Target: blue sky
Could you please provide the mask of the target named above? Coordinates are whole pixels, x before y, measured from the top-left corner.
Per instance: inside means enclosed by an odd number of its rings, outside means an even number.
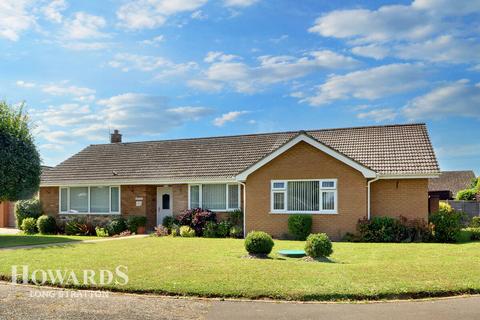
[[[66,0],[3,0],[0,4],[0,97],[13,104],[25,101],[34,126],[36,140],[45,164],[53,166],[91,143],[108,143],[109,132],[118,127],[124,135],[124,141],[210,136],[277,131],[418,122],[427,122],[442,170],[473,169],[480,175],[480,0],[351,1],[179,0],[70,1]]]

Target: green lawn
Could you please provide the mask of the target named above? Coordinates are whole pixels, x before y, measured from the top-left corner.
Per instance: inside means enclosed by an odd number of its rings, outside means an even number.
[[[95,239],[96,237],[69,236],[59,235],[0,235],[0,248],[6,248],[10,247],[30,245],[45,244],[56,243],[69,242],[83,240],[91,239]]]
[[[129,239],[96,243],[73,244],[66,247],[57,247],[8,251],[0,251],[0,275],[9,278],[12,265],[28,265],[30,269],[67,269],[79,272],[84,269],[113,269],[120,264],[128,266],[129,283],[125,286],[112,286],[108,289],[142,292],[151,292],[167,294],[226,297],[269,298],[306,300],[374,299],[435,296],[471,292],[480,292],[480,243],[454,244],[392,244],[334,243],[334,253],[331,257],[333,262],[309,262],[297,259],[283,258],[273,253],[270,259],[263,260],[242,258],[245,254],[242,240],[226,239],[174,238],[169,237],[161,238],[150,237],[139,239]],[[286,241],[276,241],[274,251],[282,249],[301,249],[304,242]]]

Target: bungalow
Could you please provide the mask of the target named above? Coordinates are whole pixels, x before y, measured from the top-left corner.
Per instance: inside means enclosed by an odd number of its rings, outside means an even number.
[[[88,215],[95,219],[109,219],[115,216],[143,215],[147,217],[149,228],[161,223],[164,217],[177,215],[186,209],[200,207],[217,212],[221,217],[231,210],[240,209],[244,210],[244,231],[263,230],[278,238],[287,233],[287,219],[290,214],[313,214],[313,232],[325,232],[335,239],[339,239],[347,232],[355,231],[357,221],[363,217],[387,216],[428,219],[428,179],[439,176],[439,168],[425,124],[408,124],[246,135],[123,143],[121,134],[115,129],[109,144],[91,145],[42,175],[40,197],[45,213],[58,216],[62,219]]]

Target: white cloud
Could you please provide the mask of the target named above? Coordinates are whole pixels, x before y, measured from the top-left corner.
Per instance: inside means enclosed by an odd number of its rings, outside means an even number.
[[[212,63],[204,73],[205,79],[209,82],[195,82],[197,89],[201,89],[203,84],[207,89],[213,87],[214,82],[218,84],[217,88],[224,84],[230,85],[235,91],[243,93],[252,93],[261,90],[268,85],[292,80],[303,77],[317,70],[336,68],[350,68],[358,65],[358,61],[350,57],[338,54],[328,50],[314,51],[305,56],[299,58],[290,56],[264,56],[258,57],[258,65],[254,66],[250,66],[243,62],[237,61],[238,57],[231,55],[226,55],[220,52],[210,52],[204,60]]]
[[[50,84],[51,85],[45,85],[42,87],[42,91],[48,94],[56,96],[64,96],[69,95],[77,97],[88,96],[93,95],[95,94],[95,90],[88,88],[84,87],[80,87],[74,86]]]
[[[198,10],[196,11],[191,14],[191,18],[197,20],[204,20],[208,18],[208,15],[205,14],[201,11],[203,10]]]
[[[159,44],[159,43],[164,41],[164,37],[163,35],[159,35],[159,36],[154,37],[151,39],[144,40],[140,43],[147,45],[154,45],[154,46]]]
[[[93,15],[82,12],[76,12],[73,19],[65,21],[63,35],[66,39],[76,40],[80,40],[102,38],[109,36],[100,30],[106,27],[106,22],[104,18],[100,16]]]
[[[480,1],[476,0],[457,0],[453,1],[449,0],[416,0],[412,3],[412,7],[417,9],[429,11],[435,14],[446,15],[464,15],[468,14],[477,13],[480,11]]]
[[[284,41],[288,39],[290,37],[286,34],[285,34],[281,35],[281,36],[277,38],[274,38],[268,39],[272,42],[277,44]]]
[[[64,11],[67,7],[65,0],[53,0],[47,5],[42,9],[42,11],[46,19],[52,22],[57,23],[61,23],[63,19],[62,11]]]
[[[30,11],[33,1],[31,0],[2,0],[0,3],[0,38],[4,38],[8,40],[15,41],[19,39],[21,33],[29,29],[35,25],[35,17]]]
[[[247,7],[252,5],[258,2],[260,0],[224,0],[224,2],[225,6],[230,7]]]
[[[411,120],[426,119],[438,119],[450,116],[455,116],[472,117],[480,119],[480,83],[474,84],[467,80],[462,80],[445,85],[435,89],[422,96],[416,98],[409,102],[403,110],[404,116]]]
[[[360,119],[371,119],[376,122],[381,122],[390,121],[394,120],[397,116],[398,113],[392,108],[377,108],[379,109],[374,109],[369,111],[363,112],[361,112],[356,116]]]
[[[116,11],[117,17],[120,21],[120,25],[128,29],[151,29],[163,25],[169,16],[184,12],[195,11],[206,3],[208,0],[135,0],[127,2]]]
[[[390,50],[388,47],[374,44],[369,44],[371,45],[359,46],[354,47],[350,50],[356,55],[368,57],[380,60],[384,58],[389,54]]]
[[[214,125],[220,127],[224,125],[228,122],[232,122],[239,118],[240,116],[248,113],[248,111],[232,111],[221,115],[221,116],[214,119],[213,122]]]
[[[36,86],[36,84],[32,82],[22,81],[24,80],[20,80],[16,81],[16,86],[23,88],[32,88]]]
[[[223,87],[224,86],[220,83],[215,81],[213,81],[206,79],[192,79],[187,81],[187,85],[192,88],[202,91],[209,92],[214,92],[212,93],[220,92]]]
[[[381,98],[386,96],[400,93],[415,89],[424,84],[424,69],[421,65],[415,64],[391,64],[369,69],[352,72],[345,75],[333,75],[328,78],[326,82],[319,86],[316,94],[303,100],[312,105],[316,106],[330,103],[336,100],[348,99],[351,98],[373,100]]]
[[[110,44],[105,42],[68,42],[64,43],[61,43],[62,47],[69,49],[78,51],[89,50],[99,50],[107,48]]]

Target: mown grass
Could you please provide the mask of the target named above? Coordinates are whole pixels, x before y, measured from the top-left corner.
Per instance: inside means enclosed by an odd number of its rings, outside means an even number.
[[[6,248],[18,246],[35,245],[45,244],[58,243],[78,241],[97,238],[95,237],[67,236],[63,235],[21,235],[0,235],[0,248]]]
[[[63,269],[74,270],[79,276],[84,269],[109,269],[113,271],[117,265],[128,266],[129,283],[125,286],[111,285],[105,288],[112,290],[215,297],[269,298],[295,300],[333,300],[405,298],[435,296],[480,292],[480,243],[452,244],[383,244],[361,243],[334,243],[334,252],[331,258],[332,263],[306,261],[298,259],[280,257],[275,252],[281,249],[302,249],[304,242],[288,241],[277,241],[270,259],[246,259],[242,240],[227,239],[180,238],[150,238],[130,239],[97,243],[74,244],[63,247],[54,247],[0,252],[0,275],[7,279],[10,275],[12,265],[28,265],[30,269]]]

